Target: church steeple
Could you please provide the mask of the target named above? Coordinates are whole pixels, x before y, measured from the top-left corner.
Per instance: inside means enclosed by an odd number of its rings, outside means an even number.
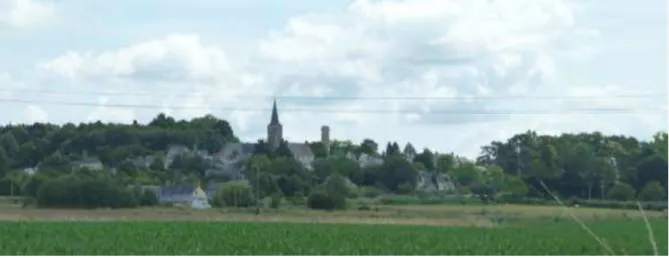
[[[283,141],[282,126],[279,121],[277,107],[276,103],[276,99],[274,99],[272,113],[270,122],[267,127],[267,142],[271,150],[273,151],[277,149],[282,141]]]
[[[271,120],[269,125],[278,125],[280,124],[279,121],[277,108],[276,103],[276,99],[274,99],[273,103],[273,107],[271,116]]]

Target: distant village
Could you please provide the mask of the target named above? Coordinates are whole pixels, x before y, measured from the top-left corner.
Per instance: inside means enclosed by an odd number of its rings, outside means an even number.
[[[246,174],[247,169],[245,161],[252,157],[256,147],[255,143],[241,142],[243,143],[226,143],[221,150],[213,154],[195,147],[173,144],[169,145],[164,154],[164,165],[166,170],[174,162],[175,158],[181,155],[193,155],[201,157],[209,165],[204,173],[206,177],[219,178],[226,178],[230,180],[247,181]],[[222,181],[210,181],[205,185],[194,184],[142,185],[141,188],[153,191],[161,204],[186,205],[198,208],[208,208],[210,199],[216,194]],[[419,172],[419,178],[417,189],[438,191],[451,190],[456,188],[446,174],[423,170]],[[276,150],[283,141],[283,127],[280,121],[276,101],[274,101],[271,114],[270,121],[267,127],[267,137],[265,141],[271,150]],[[287,146],[295,160],[299,162],[306,169],[311,171],[315,156],[310,146],[306,143],[287,142]],[[384,159],[379,154],[371,155],[363,153],[357,155],[352,152],[346,152],[345,157],[358,163],[361,168],[383,165]],[[71,163],[72,168],[86,168],[92,170],[101,170],[105,168],[103,163],[97,156],[90,156],[85,153],[80,160]],[[130,159],[128,160],[138,168],[148,168],[155,160],[155,154]],[[321,142],[328,154],[330,147],[330,127],[325,125],[321,127]],[[405,151],[404,156],[409,162],[413,162],[415,155],[415,151]],[[31,168],[24,168],[23,172],[32,175],[39,169],[39,165]],[[348,185],[356,186],[349,180]],[[111,173],[115,173],[115,168],[111,168]]]

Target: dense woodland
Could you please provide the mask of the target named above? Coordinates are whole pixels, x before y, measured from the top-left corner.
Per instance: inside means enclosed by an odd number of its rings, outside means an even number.
[[[648,142],[633,137],[604,135],[598,132],[577,134],[541,135],[529,130],[504,141],[496,141],[482,147],[480,156],[475,160],[469,160],[452,153],[437,153],[427,149],[418,152],[409,144],[388,143],[384,146],[368,139],[358,144],[347,141],[334,141],[326,158],[324,146],[318,142],[309,144],[317,158],[310,172],[293,159],[284,144],[274,153],[269,152],[262,141],[258,141],[255,155],[248,162],[248,177],[255,193],[265,196],[302,197],[318,192],[343,192],[334,184],[328,184],[328,180],[348,179],[357,186],[355,191],[344,191],[351,196],[359,195],[374,196],[383,193],[418,195],[419,171],[430,171],[432,175],[445,174],[458,187],[452,194],[472,194],[492,199],[535,198],[551,198],[545,188],[561,198],[660,201],[666,200],[667,179],[667,132],[658,133]],[[179,156],[165,169],[163,156],[169,145],[179,144],[215,153],[227,143],[239,141],[227,121],[208,116],[185,121],[160,114],[147,125],[91,123],[57,125],[40,123],[29,125],[7,125],[0,128],[0,195],[16,195],[36,197],[43,182],[66,178],[70,181],[101,180],[117,186],[196,183],[205,184],[223,178],[206,178],[204,174],[207,164],[197,156]],[[385,160],[384,165],[361,168],[357,162],[346,158],[346,153],[377,155]],[[71,163],[85,157],[99,157],[106,168],[100,171],[72,168]],[[152,154],[158,157],[149,168],[136,168],[128,159]],[[39,167],[32,177],[22,171],[26,168]],[[408,162],[405,156],[415,154],[414,162]]]

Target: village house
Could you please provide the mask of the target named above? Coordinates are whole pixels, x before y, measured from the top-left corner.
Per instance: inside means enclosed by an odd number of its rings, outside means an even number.
[[[209,201],[207,195],[203,189],[197,185],[165,185],[158,187],[154,190],[157,198],[160,204],[166,204],[173,205],[186,206],[196,208],[210,208]]]

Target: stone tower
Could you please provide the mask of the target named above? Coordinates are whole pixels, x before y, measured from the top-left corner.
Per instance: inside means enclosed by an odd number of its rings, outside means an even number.
[[[330,129],[328,126],[324,125],[321,128],[321,143],[323,144],[325,151],[326,156],[329,156],[330,152]]]
[[[267,129],[267,143],[271,151],[275,151],[279,146],[283,140],[282,133],[282,126],[279,121],[277,108],[276,104],[276,100],[274,100],[270,123],[268,124]]]

